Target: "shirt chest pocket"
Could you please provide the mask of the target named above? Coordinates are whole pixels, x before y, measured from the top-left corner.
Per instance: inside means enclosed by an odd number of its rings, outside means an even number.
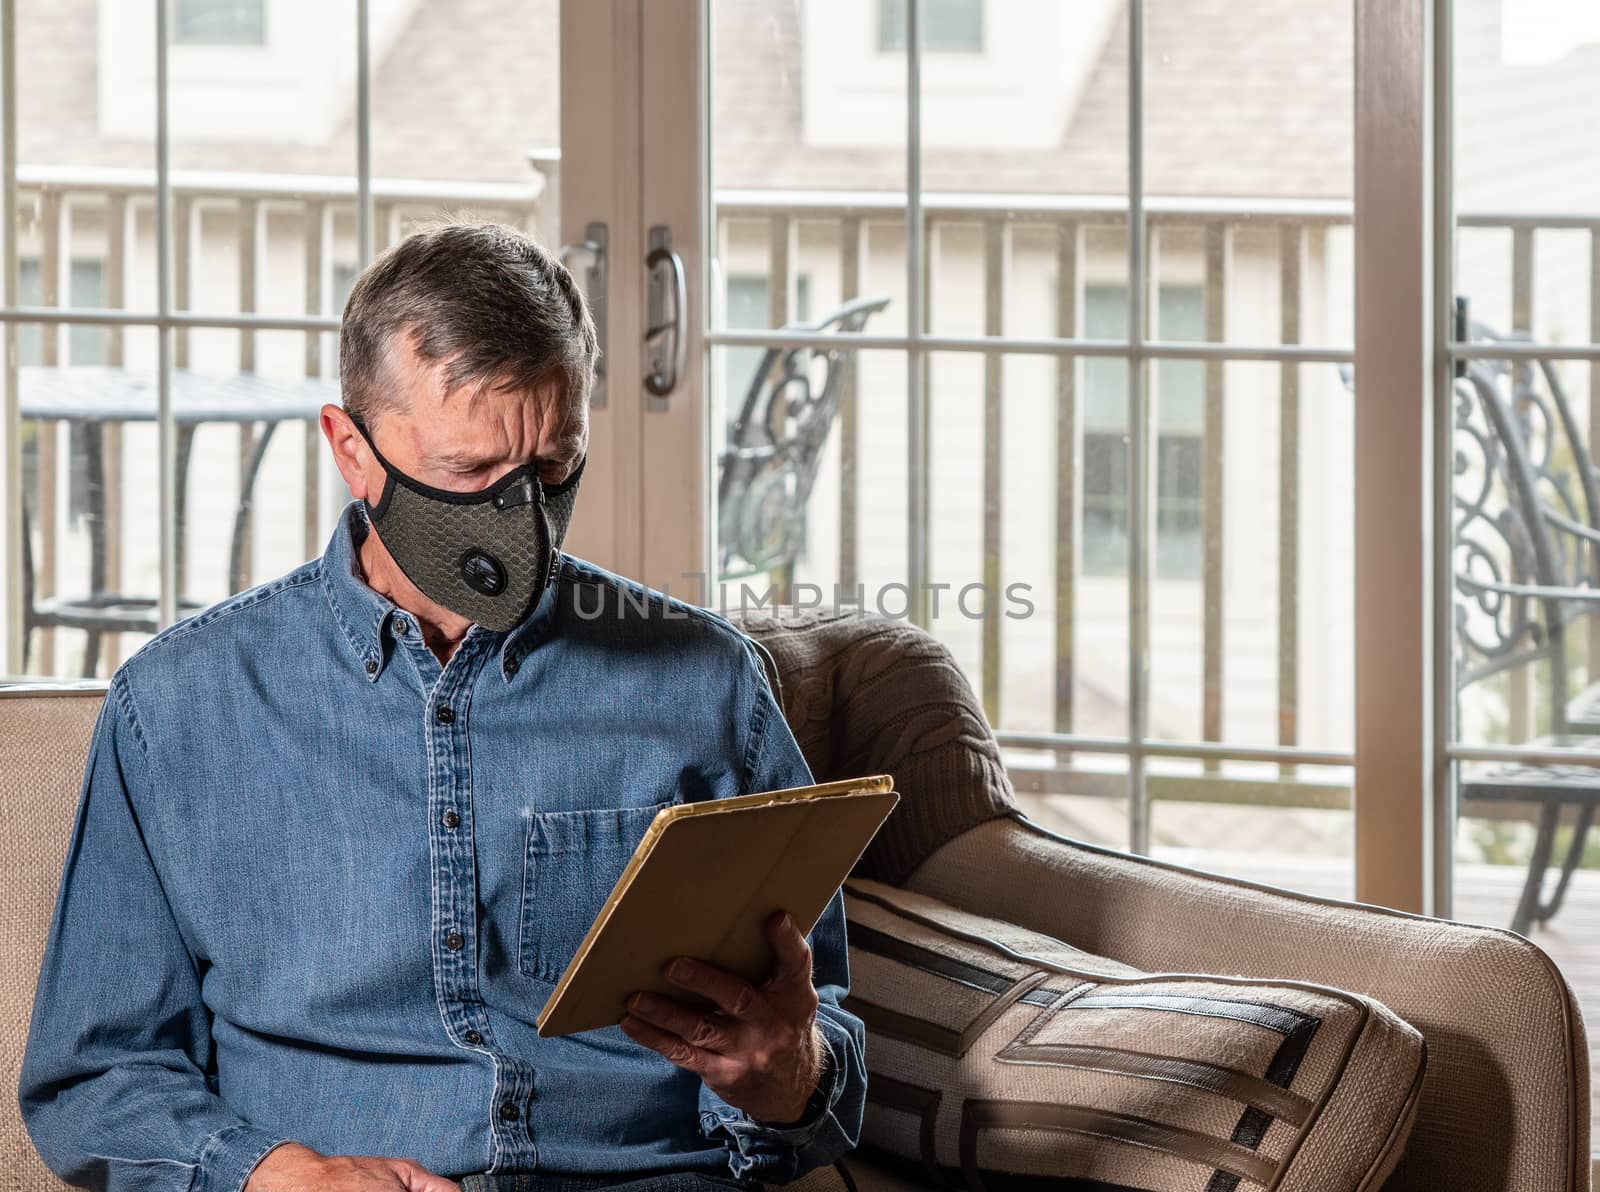
[[[518,964],[521,974],[550,983],[557,982],[657,812],[668,803],[639,807],[532,813],[526,837],[519,931]]]

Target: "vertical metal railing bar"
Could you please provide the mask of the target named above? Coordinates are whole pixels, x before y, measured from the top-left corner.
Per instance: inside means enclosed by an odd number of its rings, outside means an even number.
[[[840,474],[839,567],[840,587],[848,596],[858,581],[858,536],[860,491],[858,468],[859,429],[858,382],[860,362],[858,354],[843,376],[840,395]],[[846,303],[861,295],[863,220],[852,215],[841,220],[839,229],[840,245],[841,302]]]
[[[1534,227],[1520,224],[1512,230],[1511,265],[1512,332],[1531,335],[1533,324],[1534,262]],[[1513,667],[1506,672],[1508,688],[1508,737],[1513,744],[1525,741],[1539,731],[1535,722],[1538,714],[1533,695],[1535,668],[1532,662]],[[1521,362],[1510,362],[1512,368],[1522,367]]]
[[[786,214],[773,214],[767,221],[768,243],[768,314],[769,326],[783,328],[790,322],[793,312],[792,293],[794,288],[793,269],[795,222]],[[773,584],[776,600],[781,603],[792,603],[794,588],[794,566],[786,562],[773,570]],[[770,425],[781,428],[787,424],[787,390],[780,388],[774,394]]]
[[[21,674],[25,614],[22,589],[22,466],[20,400],[17,364],[17,324],[8,321],[3,328],[4,406],[4,475],[5,560],[3,664],[5,674]],[[16,72],[15,21],[16,0],[0,0],[0,217],[3,221],[3,267],[0,271],[0,287],[7,308],[18,304]]]
[[[172,289],[174,310],[189,311],[195,308],[192,292],[192,257],[199,230],[203,228],[203,213],[195,194],[179,191],[174,194],[172,202]],[[190,328],[178,326],[173,331],[173,353],[174,367],[181,370],[190,367]]]
[[[1054,725],[1057,732],[1070,733],[1074,726],[1075,626],[1079,534],[1078,487],[1081,468],[1078,392],[1076,382],[1078,363],[1074,357],[1063,356],[1056,359],[1056,438],[1057,442],[1055,556],[1055,614]],[[1083,229],[1077,223],[1057,224],[1056,334],[1062,337],[1073,337],[1077,334],[1079,244]],[[1059,754],[1056,764],[1062,768],[1071,765],[1071,754]]]
[[[1202,603],[1203,647],[1202,740],[1221,741],[1223,736],[1224,696],[1223,659],[1224,655],[1225,483],[1226,432],[1225,363],[1219,359],[1205,361],[1202,497],[1203,547]],[[1207,223],[1204,232],[1204,326],[1206,342],[1219,343],[1226,339],[1226,311],[1229,274],[1229,226],[1221,221]],[[1220,764],[1210,759],[1204,767],[1208,773],[1220,773]]]
[[[1590,244],[1589,275],[1589,341],[1593,343],[1600,332],[1600,223],[1595,223],[1587,229]],[[1591,364],[1589,371],[1589,410],[1587,444],[1591,463],[1600,458],[1600,368]],[[1600,618],[1586,618],[1587,656],[1587,675],[1592,679],[1600,675]],[[1587,561],[1592,568],[1600,562],[1600,547],[1591,546]],[[1600,510],[1590,510],[1590,516],[1600,515]]]
[[[243,198],[238,205],[239,308],[241,313],[254,314],[257,310],[257,294],[264,229],[264,206],[259,199]],[[230,595],[236,584],[239,591],[251,584],[255,517],[253,503],[239,529],[239,575],[229,575]],[[238,474],[245,476],[255,447],[256,428],[253,422],[239,422],[237,430]],[[242,374],[255,373],[257,360],[257,333],[252,327],[239,330],[239,369]]]
[[[394,202],[374,201],[372,205],[372,242],[370,252],[372,256],[384,251],[395,238],[398,223],[397,206]]]
[[[314,200],[306,202],[303,214],[305,242],[305,310],[310,316],[324,313],[324,277],[331,205],[324,201]],[[321,493],[321,443],[316,424],[310,422],[304,429],[303,460],[304,489],[303,498],[303,550],[308,558],[319,554]],[[318,378],[322,375],[323,332],[308,331],[305,336],[304,370],[307,378]]]
[[[357,51],[356,92],[356,179],[357,273],[364,271],[374,255],[374,224],[376,216],[372,191],[371,140],[370,17],[369,0],[356,0],[356,47]],[[347,484],[344,489],[345,497],[350,495]]]
[[[122,592],[123,559],[122,546],[123,513],[123,425],[115,420],[108,420],[102,427],[102,448],[104,499],[104,579],[106,591]],[[126,307],[128,247],[135,241],[128,197],[123,194],[107,195],[105,223],[106,246],[104,296],[108,306],[119,310]],[[110,367],[121,367],[125,361],[126,331],[122,326],[105,328],[106,362]],[[107,633],[101,636],[101,666],[107,675],[114,673],[121,660],[121,634]]]
[[[1454,450],[1453,441],[1454,365],[1447,346],[1452,338],[1455,273],[1454,240],[1455,204],[1454,181],[1453,0],[1433,0],[1433,123],[1432,192],[1433,206],[1433,313],[1432,332],[1434,348],[1432,430],[1433,517],[1431,527],[1432,672],[1432,788],[1425,814],[1425,858],[1424,913],[1444,917],[1454,916],[1454,845],[1457,817],[1457,781],[1449,750],[1457,734],[1453,639],[1455,609],[1452,583]],[[1600,275],[1600,255],[1590,282]]]
[[[1299,649],[1300,479],[1300,367],[1292,362],[1280,365],[1279,426],[1278,629],[1277,670],[1278,746],[1291,747],[1298,743]],[[1301,225],[1286,221],[1279,228],[1280,286],[1280,337],[1284,344],[1299,344],[1302,336],[1301,286],[1304,239]],[[1286,764],[1280,771],[1287,778],[1296,768]]]
[[[984,379],[982,581],[985,593],[982,632],[981,685],[984,710],[991,726],[1001,724],[1002,620],[1000,613],[1003,507],[1003,356],[996,350],[984,355]],[[1007,223],[1002,219],[990,219],[983,226],[985,334],[998,337],[1004,333],[1007,238]]]
[[[190,311],[197,305],[193,300],[194,254],[204,223],[203,205],[193,193],[178,191],[173,196],[170,210],[172,301],[175,310]],[[189,547],[187,529],[187,485],[175,483],[174,520],[174,567],[180,594],[189,587]],[[181,371],[190,368],[191,329],[180,325],[172,329],[172,368]],[[174,432],[177,445],[175,458],[177,472],[187,467],[183,444],[186,437],[196,432],[192,426]]]
[[[164,324],[158,328],[157,411],[159,510],[158,548],[159,584],[158,629],[175,623],[178,609],[177,470],[175,425],[172,411],[173,329]],[[172,210],[168,77],[169,55],[168,32],[169,0],[154,0],[156,10],[155,45],[156,157],[156,202],[157,314],[164,320],[173,313]]]
[[[1146,336],[1146,229],[1143,201],[1143,0],[1128,0],[1128,304],[1129,363],[1128,419],[1129,433],[1128,510],[1129,537],[1128,574],[1129,643],[1128,670],[1129,800],[1129,848],[1136,853],[1149,852],[1149,813],[1143,745],[1148,735],[1148,712],[1149,496],[1150,414],[1143,347]]]
[[[1594,224],[1588,231],[1590,241],[1589,284],[1589,342],[1600,342],[1600,224]],[[1588,448],[1591,464],[1600,459],[1600,367],[1590,364],[1589,371]],[[1587,617],[1586,625],[1587,676],[1591,682],[1600,677],[1600,617]],[[1591,543],[1589,563],[1594,568],[1600,548]],[[1600,510],[1588,510],[1590,518],[1600,517]]]
[[[356,0],[356,29],[357,69],[356,73],[357,227],[357,272],[365,269],[373,254],[373,218],[371,175],[371,148],[370,25],[369,0]]]
[[[906,225],[907,310],[908,488],[908,585],[910,589],[910,620],[919,626],[928,627],[927,590],[929,571],[930,492],[927,473],[929,428],[927,361],[921,342],[925,329],[926,272],[923,257],[925,226],[922,201],[920,0],[911,0],[906,6],[907,132]]]
[[[41,546],[34,563],[34,592],[36,600],[53,596],[57,590],[61,528],[61,510],[57,492],[60,481],[60,425],[56,420],[40,419],[36,422],[35,441],[38,492],[37,519]],[[60,250],[61,191],[46,187],[39,196],[38,213],[40,305],[47,308],[60,308],[62,257]],[[61,364],[60,349],[65,328],[55,325],[40,328],[40,362],[48,368]],[[40,629],[36,659],[43,674],[55,674],[58,635],[54,629]]]
[[[793,286],[792,275],[793,220],[783,214],[775,214],[768,219],[768,318],[770,327],[782,328],[790,321],[792,309],[791,296]]]

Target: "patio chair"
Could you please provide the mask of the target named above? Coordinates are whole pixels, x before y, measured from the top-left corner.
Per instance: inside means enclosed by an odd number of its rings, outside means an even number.
[[[837,348],[773,347],[764,353],[734,418],[729,421],[718,486],[718,567],[720,579],[732,579],[792,568],[804,543],[806,510],[825,446],[838,412],[843,392],[855,368],[856,350],[842,341]],[[871,316],[883,310],[891,301],[887,296],[850,300],[816,323],[787,325],[783,330],[844,335],[861,332]]]
[[[1542,673],[1549,728],[1522,743],[1528,747],[1600,749],[1600,679],[1573,695],[1569,691],[1570,627],[1600,612],[1600,480],[1572,404],[1551,362],[1543,359],[1462,360],[1454,383],[1453,582],[1455,597],[1454,650],[1458,692],[1497,674],[1532,665]],[[1600,767],[1495,762],[1462,764],[1459,791],[1462,807],[1525,804],[1536,809],[1536,836],[1524,884],[1511,922],[1512,929],[1523,934],[1558,913],[1584,851],[1600,798]],[[1570,816],[1574,828],[1552,893],[1543,894],[1562,817]],[[1503,335],[1460,317],[1457,334],[1477,343],[1527,343],[1526,334]]]

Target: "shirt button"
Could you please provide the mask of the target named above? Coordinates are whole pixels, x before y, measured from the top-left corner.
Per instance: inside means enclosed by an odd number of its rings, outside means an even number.
[[[444,724],[449,724],[454,721],[455,715],[452,708],[447,705],[441,705],[436,710],[436,718],[439,723]]]
[[[512,1102],[509,1101],[502,1103],[499,1113],[501,1118],[508,1121],[517,1119],[519,1115],[518,1107]]]
[[[393,624],[394,632],[399,635],[406,635],[409,631],[409,621],[402,617],[394,619]]]
[[[469,1030],[464,1034],[465,1041],[471,1045],[479,1045],[482,1041],[482,1037],[480,1033],[475,1030]]]
[[[378,669],[378,664],[376,660],[368,659],[365,663],[365,669],[367,674],[372,675],[376,673]]]
[[[518,660],[510,659],[505,664],[504,670],[508,677],[517,674],[519,666]]]
[[[460,932],[452,931],[446,936],[445,941],[446,947],[453,951],[460,950],[464,945],[464,938]]]
[[[458,827],[460,823],[460,816],[455,810],[446,810],[442,816],[442,821],[445,827],[449,829],[454,829]]]

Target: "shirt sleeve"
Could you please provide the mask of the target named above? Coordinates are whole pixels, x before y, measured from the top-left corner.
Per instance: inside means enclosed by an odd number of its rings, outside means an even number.
[[[134,803],[153,794],[148,742],[134,711],[124,669],[112,681],[92,732],[83,782],[37,983],[18,1087],[18,1103],[25,1126],[46,1167],[71,1185],[125,1192],[239,1192],[262,1156],[285,1139],[243,1120],[211,1089],[206,1076],[212,1050],[209,1013],[202,1001],[197,965],[181,935],[145,841]]]
[[[859,1140],[865,1097],[865,1031],[861,1020],[840,1006],[849,985],[845,916],[842,892],[837,891],[808,937],[813,952],[813,978],[819,999],[816,1023],[827,1050],[823,1083],[825,1090],[796,1124],[767,1125],[727,1103],[702,1083],[700,1094],[701,1126],[707,1138],[724,1140],[728,1147],[730,1168],[736,1178],[783,1184],[813,1168],[832,1163],[854,1148]],[[753,792],[809,785],[814,779],[766,681],[763,669],[751,654],[754,693],[747,790]]]

